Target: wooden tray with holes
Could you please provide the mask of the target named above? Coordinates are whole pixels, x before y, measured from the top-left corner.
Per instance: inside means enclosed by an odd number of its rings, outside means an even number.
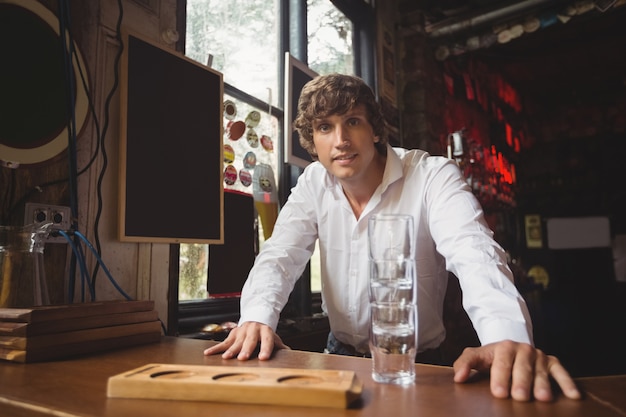
[[[206,401],[251,404],[265,404],[341,408],[346,408],[361,396],[362,384],[353,371],[335,370],[240,367],[163,364],[149,364],[108,378],[107,396],[111,398],[128,398]]]

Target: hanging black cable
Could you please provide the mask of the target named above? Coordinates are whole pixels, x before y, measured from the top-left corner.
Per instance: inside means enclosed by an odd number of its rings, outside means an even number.
[[[60,37],[65,76],[66,96],[66,103],[68,119],[68,153],[69,175],[70,206],[74,223],[78,216],[77,177],[77,167],[76,124],[75,105],[76,87],[72,61],[73,51],[73,43],[69,37],[70,13],[68,0],[59,0],[59,15]]]
[[[94,239],[97,253],[101,255],[102,251],[99,236],[99,223],[103,208],[102,199],[102,184],[108,164],[108,159],[105,144],[105,139],[109,124],[109,113],[110,103],[117,89],[119,82],[119,66],[124,49],[124,45],[121,32],[121,28],[123,17],[123,9],[122,0],[118,0],[119,13],[116,28],[116,38],[119,44],[118,52],[115,58],[114,67],[114,83],[110,90],[105,102],[105,115],[103,125],[102,134],[100,138],[100,146],[103,162],[97,185],[97,196],[98,206],[94,224]],[[92,282],[94,286],[100,266],[97,262],[92,273]]]

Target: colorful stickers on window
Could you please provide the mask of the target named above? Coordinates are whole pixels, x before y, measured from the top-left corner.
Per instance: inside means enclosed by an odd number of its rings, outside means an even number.
[[[236,189],[237,179],[245,187],[250,187],[253,182],[253,174],[258,163],[257,152],[273,152],[273,142],[270,136],[264,134],[260,135],[256,130],[260,125],[262,114],[255,110],[249,112],[243,120],[237,120],[238,110],[234,100],[225,100],[223,104],[223,112],[225,120],[225,138],[232,142],[223,144],[224,180],[225,185]],[[264,181],[271,188],[272,181]],[[238,141],[244,136],[246,141]],[[239,162],[243,165],[238,170]]]
[[[250,186],[252,183],[252,176],[248,170],[246,169],[242,169],[239,173],[239,178],[242,184],[246,187]]]
[[[257,126],[258,126],[259,122],[260,122],[261,116],[260,112],[256,111],[251,111],[246,118],[245,121],[246,126],[253,128]]]
[[[271,152],[273,151],[273,144],[272,140],[269,136],[265,135],[262,135],[260,140],[261,144],[261,145],[266,151]]]
[[[232,185],[236,182],[237,178],[237,172],[236,168],[232,165],[229,165],[225,168],[224,173],[224,182],[228,185]]]
[[[258,136],[256,132],[253,128],[249,128],[247,134],[247,139],[249,146],[253,148],[257,148],[259,144],[259,140]]]
[[[231,145],[226,144],[225,146],[224,144],[223,155],[223,159],[225,164],[231,164],[234,162],[235,158],[235,153]]]
[[[243,163],[245,168],[248,169],[252,169],[256,166],[257,158],[256,160],[256,155],[253,151],[248,151],[244,157]]]
[[[228,127],[229,139],[235,141],[241,138],[243,135],[245,131],[246,127],[243,121],[236,121],[229,125]]]
[[[224,117],[228,120],[234,120],[237,114],[237,109],[235,103],[230,100],[226,100],[224,103]]]

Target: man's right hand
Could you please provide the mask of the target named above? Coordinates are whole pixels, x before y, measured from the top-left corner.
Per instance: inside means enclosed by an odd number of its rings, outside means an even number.
[[[230,359],[236,356],[238,360],[248,360],[260,342],[260,348],[258,356],[259,360],[269,360],[274,349],[290,349],[282,341],[280,337],[268,326],[257,322],[246,322],[232,330],[224,341],[205,350],[203,355],[210,355],[224,352],[221,357],[225,359]]]

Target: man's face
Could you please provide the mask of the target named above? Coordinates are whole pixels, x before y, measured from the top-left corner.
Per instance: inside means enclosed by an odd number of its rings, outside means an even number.
[[[313,140],[319,161],[327,170],[341,181],[351,181],[362,180],[373,160],[379,155],[374,145],[379,139],[374,133],[372,127],[367,118],[366,108],[360,105],[341,115],[333,115],[313,121]]]

